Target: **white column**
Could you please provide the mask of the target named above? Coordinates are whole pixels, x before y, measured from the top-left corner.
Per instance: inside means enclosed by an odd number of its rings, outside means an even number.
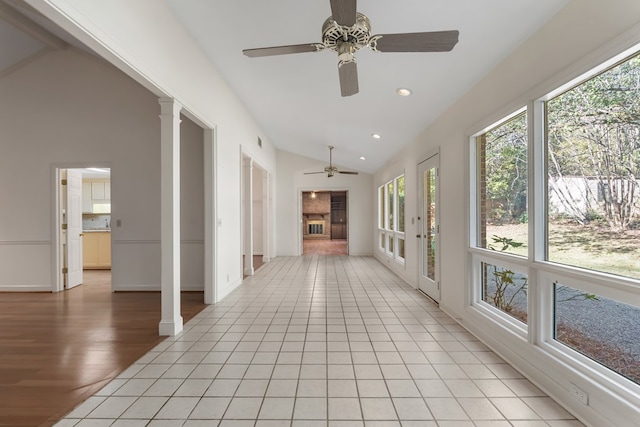
[[[270,215],[271,208],[270,203],[270,189],[269,185],[270,175],[268,171],[264,171],[262,175],[262,212],[263,216],[262,221],[263,227],[262,231],[263,235],[263,262],[270,262]]]
[[[217,270],[216,267],[216,236],[217,232],[216,187],[216,179],[215,168],[216,152],[215,131],[212,129],[205,129],[204,132],[204,234],[204,266],[205,270],[204,275],[204,300],[205,304],[214,304],[217,300],[215,275]]]
[[[243,169],[244,211],[244,254],[245,258],[244,275],[254,275],[253,262],[253,196],[252,191],[253,169],[253,160],[248,157],[243,157]]]
[[[161,320],[159,326],[159,332],[161,336],[173,336],[179,333],[183,328],[183,320],[180,313],[180,115],[181,105],[173,99],[163,98],[159,100],[161,108],[161,247]]]

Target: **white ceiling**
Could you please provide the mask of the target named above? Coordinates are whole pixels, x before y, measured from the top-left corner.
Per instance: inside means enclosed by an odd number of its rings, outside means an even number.
[[[322,160],[328,161],[328,145],[334,145],[334,163],[367,172],[375,172],[399,150],[410,142],[449,106],[569,1],[563,0],[396,0],[360,0],[357,10],[370,18],[373,34],[453,30],[460,30],[459,42],[450,53],[375,53],[365,48],[357,53],[360,93],[346,99],[340,96],[336,53],[329,51],[248,59],[241,49],[321,42],[321,24],[331,15],[329,0],[165,0],[242,100],[270,140],[280,149]],[[413,95],[405,99],[394,93],[399,86],[413,89]],[[379,141],[371,138],[371,133],[379,133],[382,137]]]
[[[371,18],[372,34],[454,30],[460,30],[459,44],[449,53],[377,53],[364,49],[357,53],[360,93],[344,98],[340,96],[336,54],[330,51],[249,59],[242,54],[242,49],[283,45],[321,42],[321,25],[330,14],[329,0],[165,0],[205,53],[217,67],[277,148],[328,162],[328,144],[336,147],[333,153],[334,163],[350,169],[374,173],[399,150],[410,142],[449,106],[565,5],[570,0],[359,0],[357,10]],[[46,29],[44,36],[31,28],[28,35],[4,21],[0,19],[0,72],[57,40],[78,45],[66,34],[18,0],[0,0],[0,18],[7,19],[6,8],[11,7]],[[403,98],[394,93],[399,86],[413,89],[413,96]],[[381,134],[381,140],[373,140],[371,133]]]

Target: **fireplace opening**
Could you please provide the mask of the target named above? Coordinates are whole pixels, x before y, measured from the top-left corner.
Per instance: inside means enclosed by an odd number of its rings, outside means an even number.
[[[323,228],[324,223],[309,223],[308,226],[308,234],[317,235],[321,235],[324,233]]]

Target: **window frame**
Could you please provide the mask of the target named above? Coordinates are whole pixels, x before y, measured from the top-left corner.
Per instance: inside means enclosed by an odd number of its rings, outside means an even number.
[[[636,44],[600,63],[543,95],[530,100],[524,108],[518,109],[476,132],[469,132],[467,196],[467,226],[467,264],[469,269],[466,306],[474,321],[487,321],[499,330],[507,332],[507,336],[515,336],[525,340],[536,349],[569,366],[579,375],[629,400],[637,399],[640,392],[640,384],[634,382],[555,339],[555,282],[640,308],[640,279],[548,261],[547,250],[548,187],[547,176],[547,131],[546,102],[640,53],[640,44]],[[479,247],[479,201],[477,184],[479,177],[477,136],[515,116],[525,109],[527,115],[528,161],[528,183],[527,187],[528,213],[528,255],[523,258],[493,251]],[[480,266],[482,262],[497,263],[501,266],[510,263],[529,276],[528,301],[528,327],[524,330],[494,307],[482,301],[480,277]]]
[[[377,244],[378,250],[399,263],[404,265],[405,261],[404,257],[400,256],[399,245],[400,240],[405,241],[405,252],[406,248],[405,231],[399,231],[399,209],[400,201],[398,189],[398,180],[405,179],[405,172],[388,181],[378,187],[378,240]],[[390,199],[389,190],[390,186],[392,189],[392,199]],[[405,217],[402,223],[406,226]],[[391,207],[392,212],[390,212],[390,203]],[[390,221],[392,225],[390,228]]]

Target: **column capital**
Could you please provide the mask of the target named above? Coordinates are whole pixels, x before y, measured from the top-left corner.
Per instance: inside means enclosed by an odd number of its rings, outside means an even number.
[[[182,105],[177,101],[173,98],[165,97],[163,98],[159,98],[158,101],[161,107],[161,112],[160,116],[179,116],[182,109]]]

